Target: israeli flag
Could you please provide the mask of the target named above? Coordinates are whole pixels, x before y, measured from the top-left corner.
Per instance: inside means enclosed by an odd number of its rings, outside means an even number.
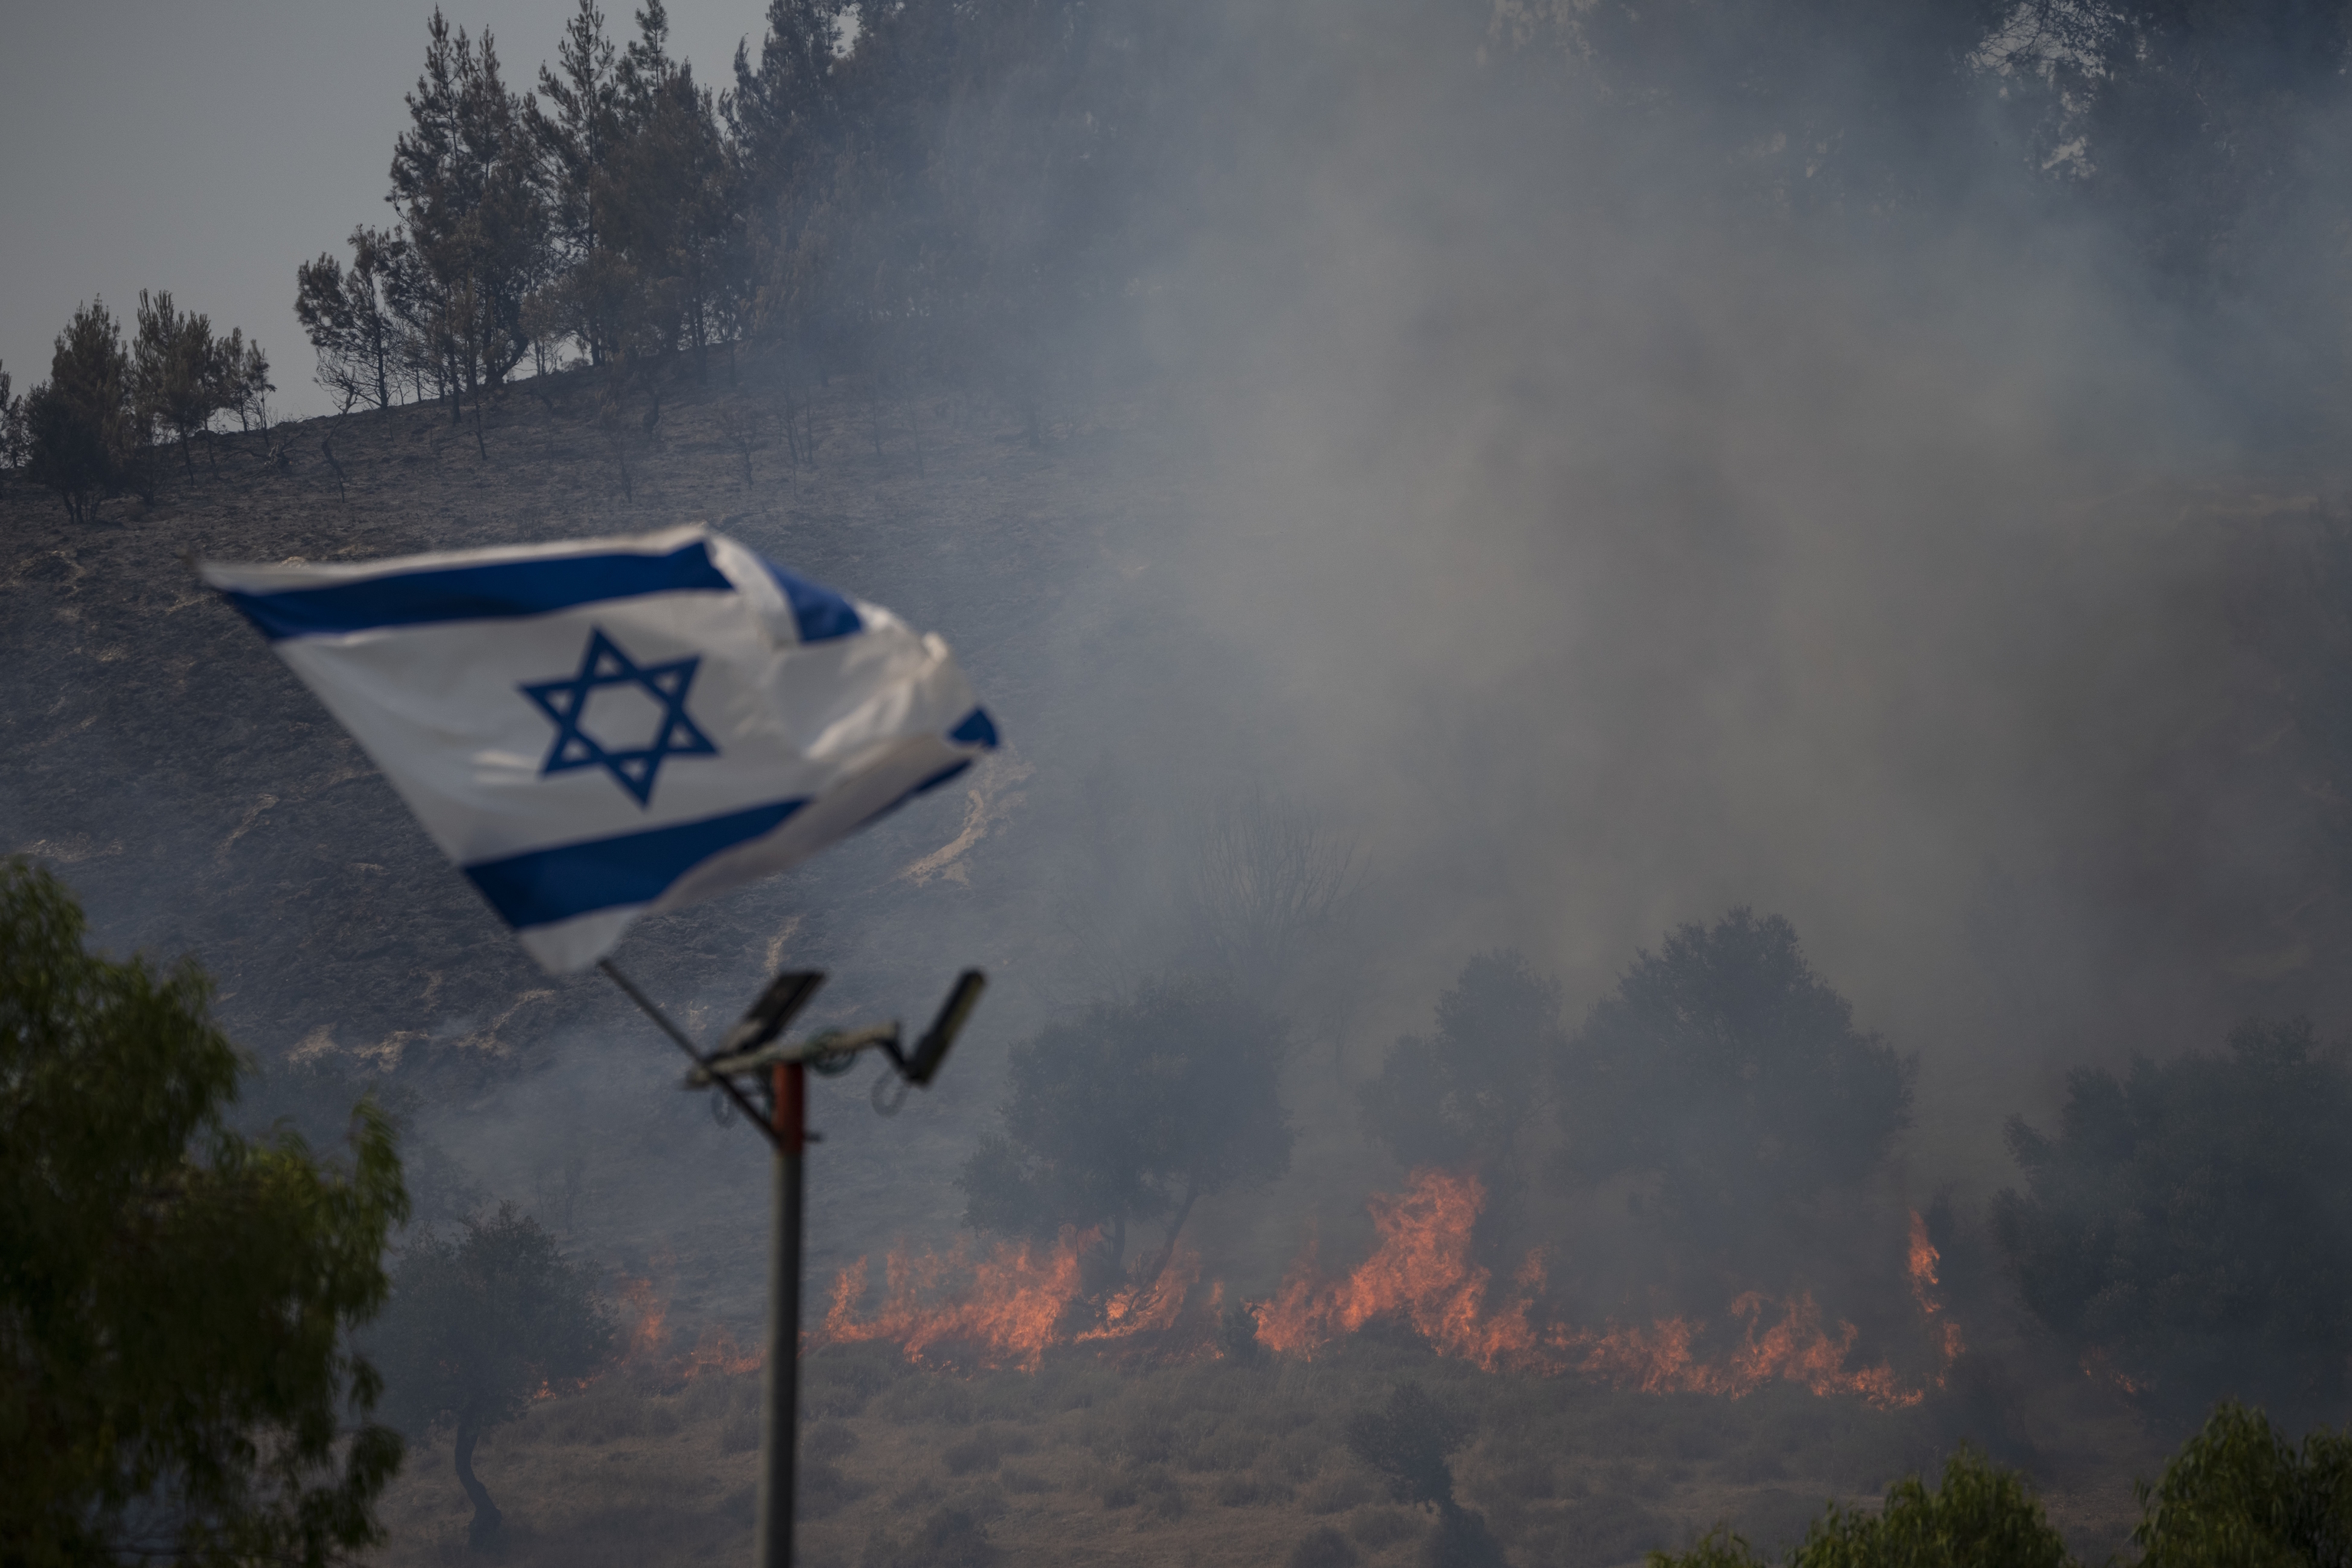
[[[435,839],[547,970],[571,972],[604,956],[640,914],[702,900],[790,867],[919,793],[947,781],[998,742],[994,727],[940,637],[917,633],[888,612],[800,578],[725,536],[695,525],[638,537],[425,554],[359,564],[204,565],[203,577],[251,621],[379,766]]]

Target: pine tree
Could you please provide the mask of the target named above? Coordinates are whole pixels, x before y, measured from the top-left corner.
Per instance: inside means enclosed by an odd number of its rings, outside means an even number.
[[[593,0],[581,0],[558,48],[558,72],[541,67],[538,96],[552,107],[543,111],[535,99],[525,106],[527,121],[541,158],[556,249],[555,313],[563,329],[582,342],[592,364],[603,365],[612,344],[615,277],[604,207],[611,201],[611,164],[622,133],[617,49],[605,32],[605,17]]]
[[[349,237],[353,259],[348,271],[331,252],[299,266],[296,313],[318,354],[317,383],[340,399],[344,411],[364,401],[379,408],[392,407],[407,343],[389,293],[405,246],[400,233],[359,226]]]
[[[187,474],[194,477],[191,446],[195,437],[207,431],[213,416],[233,404],[237,365],[215,338],[207,315],[176,310],[170,291],[158,291],[152,297],[142,289],[137,311],[138,332],[131,352],[131,392],[136,413],[145,429],[167,431],[178,443]],[[244,348],[240,338],[235,355],[241,362]]]
[[[422,338],[438,380],[452,397],[452,422],[462,416],[462,399],[485,384],[497,385],[530,351],[524,306],[548,271],[547,225],[534,150],[521,101],[504,86],[493,37],[486,30],[477,45],[436,10],[431,19],[425,69],[406,100],[412,123],[395,143],[391,195],[407,238],[393,297]]]
[[[116,323],[100,299],[79,309],[55,342],[49,379],[26,396],[27,477],[58,493],[76,523],[95,521],[100,500],[143,483],[146,441],[131,397],[131,364]]]

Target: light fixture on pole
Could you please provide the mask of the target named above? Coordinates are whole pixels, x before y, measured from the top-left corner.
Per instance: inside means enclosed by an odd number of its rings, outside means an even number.
[[[807,1142],[805,1075],[836,1076],[850,1069],[859,1053],[877,1049],[886,1054],[904,1088],[928,1086],[976,1005],[986,981],[981,970],[964,970],[931,1024],[909,1052],[903,1047],[898,1022],[823,1033],[800,1042],[785,1042],[781,1036],[825,979],[822,972],[796,971],[777,975],[708,1057],[607,959],[598,967],[694,1061],[684,1088],[720,1089],[771,1142],[774,1158],[770,1300],[758,1521],[759,1568],[789,1568],[792,1560],[803,1201],[803,1158]],[[886,1077],[877,1080],[877,1111],[896,1113],[898,1099],[884,1106]]]

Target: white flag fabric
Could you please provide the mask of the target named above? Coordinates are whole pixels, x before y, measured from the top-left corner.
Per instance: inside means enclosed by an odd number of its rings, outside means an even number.
[[[803,580],[722,534],[694,525],[636,537],[433,553],[352,564],[204,565],[203,576],[248,618],[375,762],[434,838],[549,971],[578,970],[607,953],[638,915],[698,901],[788,868],[917,794],[944,782],[998,742],[993,725],[940,638],[917,633],[886,610]]]

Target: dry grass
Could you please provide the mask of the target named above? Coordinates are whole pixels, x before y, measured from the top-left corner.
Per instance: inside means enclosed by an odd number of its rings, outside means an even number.
[[[878,1345],[818,1352],[804,1362],[800,1560],[814,1568],[886,1568],[923,1563],[1269,1565],[1340,1560],[1327,1530],[1366,1568],[1419,1564],[1434,1525],[1425,1513],[1392,1503],[1345,1448],[1345,1421],[1406,1376],[1479,1417],[1478,1437],[1454,1463],[1463,1501],[1482,1512],[1517,1564],[1581,1568],[1630,1563],[1728,1519],[1763,1546],[1792,1542],[1829,1499],[1868,1504],[1894,1477],[1931,1462],[1950,1437],[1936,1408],[1891,1413],[1785,1389],[1738,1401],[1615,1393],[1576,1383],[1491,1377],[1403,1345],[1358,1342],[1318,1363],[1240,1367],[1214,1362],[1121,1373],[1075,1352],[1049,1359],[1040,1370],[962,1376],[916,1370]],[[575,1397],[543,1404],[483,1442],[477,1467],[508,1514],[508,1539],[493,1560],[518,1564],[736,1561],[751,1549],[758,1376],[709,1375],[667,1389],[615,1378]],[[394,1538],[378,1560],[386,1566],[466,1563],[467,1505],[448,1468],[446,1437],[412,1461],[384,1510]],[[2053,1499],[2053,1511],[2089,1545],[2116,1537],[2131,1515],[2127,1478],[2119,1468]]]

